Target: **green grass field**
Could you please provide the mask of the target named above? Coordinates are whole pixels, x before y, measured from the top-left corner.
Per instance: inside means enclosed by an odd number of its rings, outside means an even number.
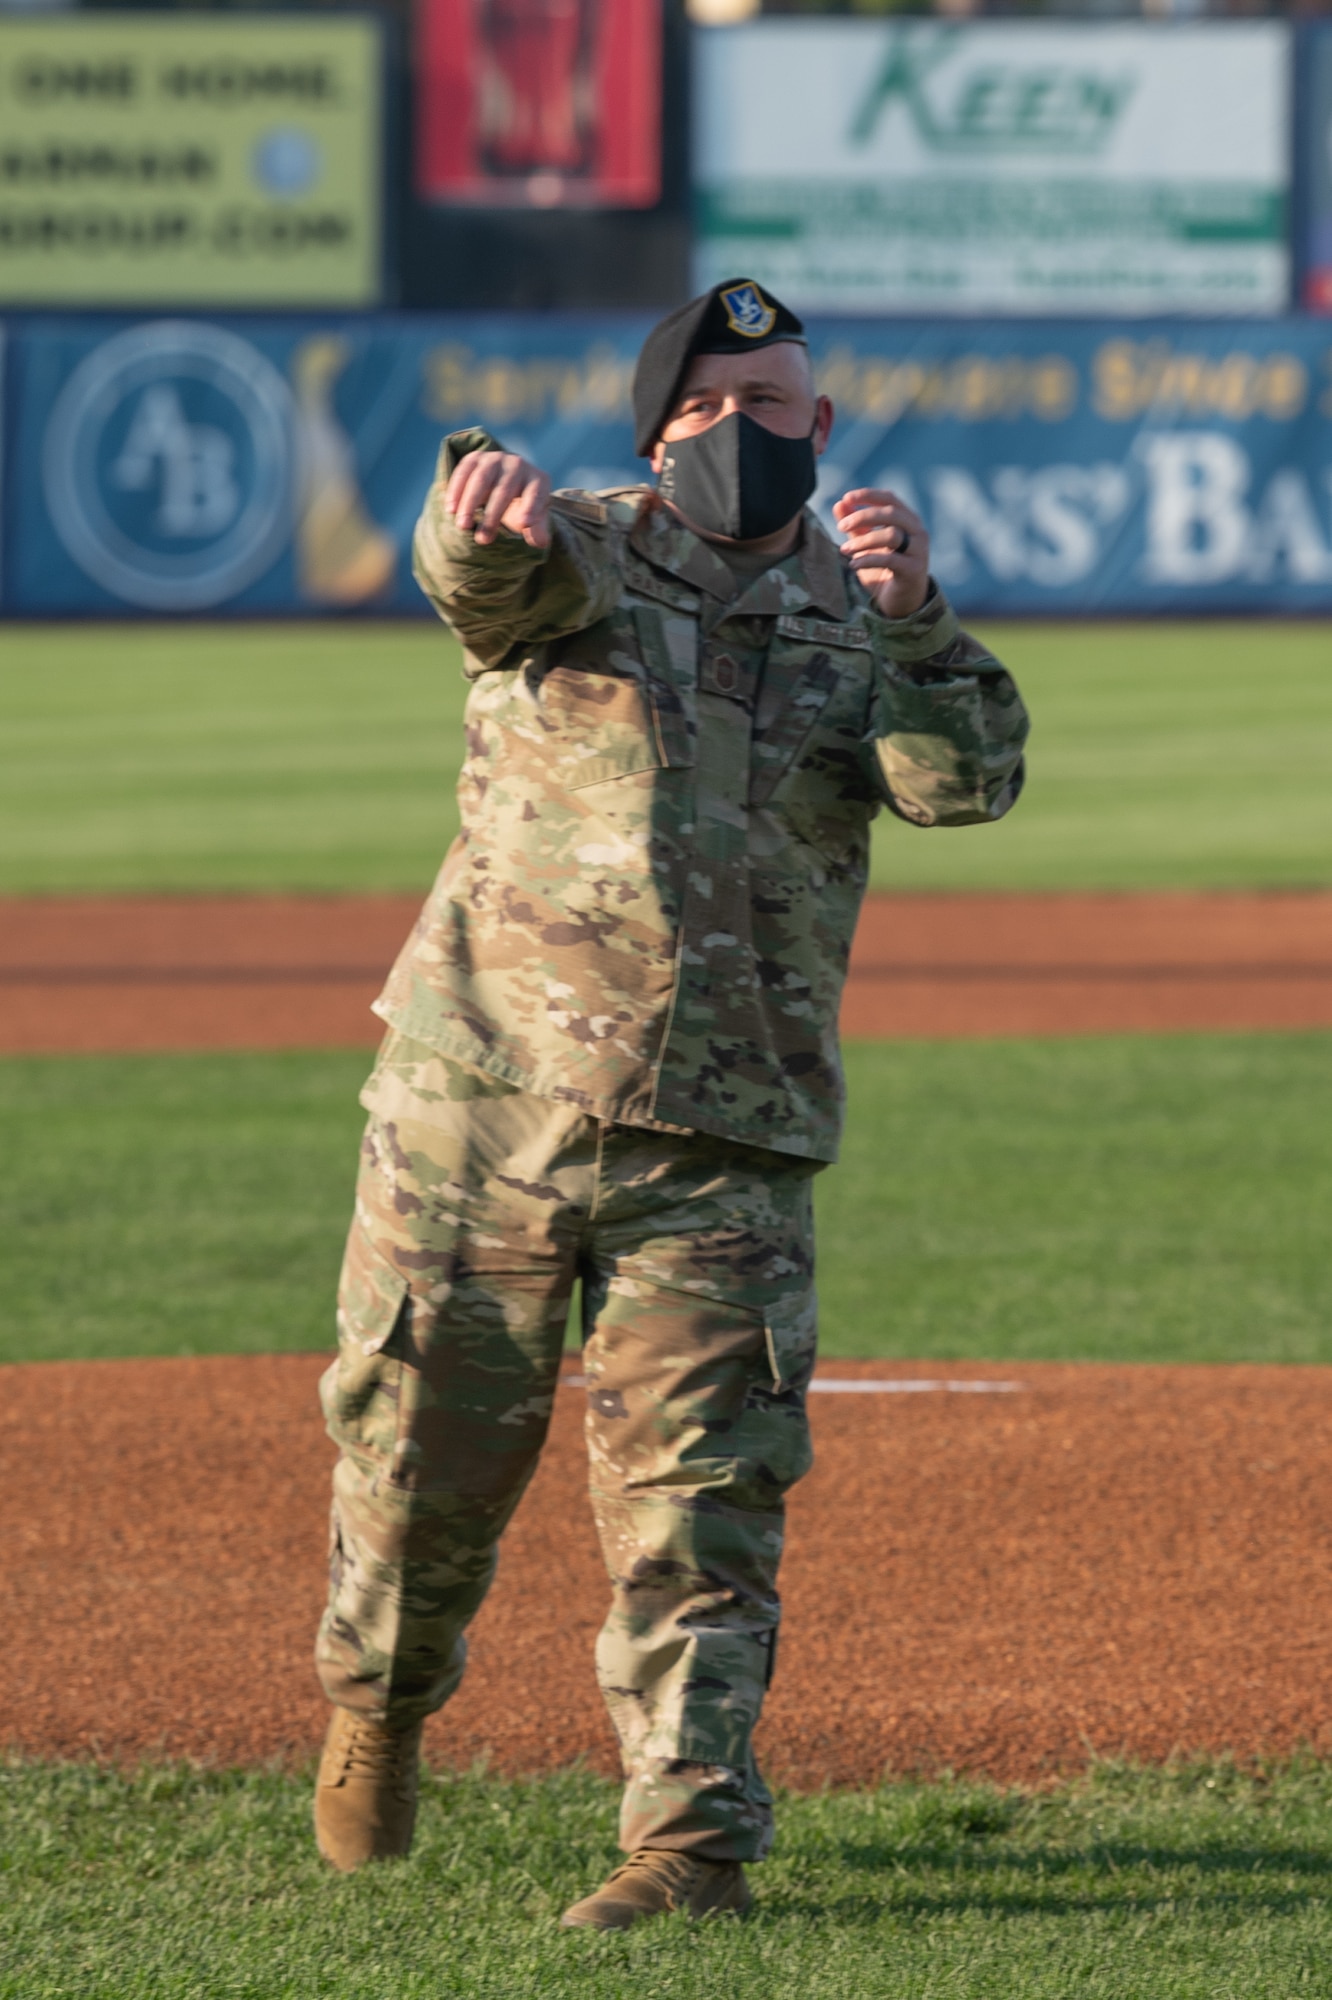
[[[308,1838],[309,1776],[0,1764],[0,2000],[435,2000],[435,1996],[658,2000],[1313,2000],[1332,1991],[1332,1766],[1090,1773],[1086,1781],[1036,1796],[944,1781],[782,1801],[778,1854],[758,1873],[758,1912],[747,1926],[661,1924],[618,1940],[559,1934],[552,1919],[613,1862],[614,1791],[580,1772],[530,1785],[447,1775],[430,1783],[411,1863],[347,1881],[326,1876]],[[819,1182],[824,1351],[830,1356],[1332,1361],[1326,1084],[1332,1035],[852,1046],[845,1163]],[[434,627],[0,627],[0,891],[423,888],[452,834],[463,692],[450,642]],[[366,1052],[0,1060],[0,1360],[323,1348],[352,1186]],[[1309,626],[987,628],[1018,674],[1036,717],[1028,797],[1003,826],[928,836],[881,821],[874,880],[911,889],[1318,885],[1332,879],[1332,687],[1326,630]]]
[[[538,1783],[500,1785],[475,1775],[429,1783],[412,1860],[348,1879],[330,1879],[315,1856],[308,1829],[309,1780],[165,1770],[124,1776],[78,1767],[0,1769],[0,1997],[24,2000],[487,2000],[524,1995],[554,2000],[1028,2000],[1315,2000],[1328,1992],[1332,1947],[1332,1771],[1300,1763],[1245,1777],[1225,1765],[1147,1774],[1102,1767],[1081,1783],[1039,1796],[949,1782],[782,1801],[778,1850],[757,1874],[758,1907],[749,1921],[688,1926],[673,1918],[620,1938],[560,1932],[554,1919],[613,1863],[614,1790],[580,1773]]]
[[[1325,1100],[1332,1035],[1311,1034],[852,1046],[847,1050],[851,1111],[844,1162],[818,1181],[823,1348],[827,1355],[1188,1361],[1332,1361],[1332,1269],[1325,1250],[1332,1181]],[[316,1348],[331,1344],[333,1290],[350,1204],[366,1052],[34,1059],[0,1064],[0,1236],[5,1281],[0,1360]]]
[[[440,627],[345,623],[288,627],[233,625],[5,627],[0,642],[0,892],[91,889],[424,888],[452,835],[464,689],[454,647]],[[1160,623],[1148,626],[992,626],[985,634],[1016,671],[1035,717],[1027,797],[1001,826],[923,834],[883,815],[874,856],[877,886],[1029,888],[1316,884],[1328,880],[1332,853],[1332,687],[1326,626]]]

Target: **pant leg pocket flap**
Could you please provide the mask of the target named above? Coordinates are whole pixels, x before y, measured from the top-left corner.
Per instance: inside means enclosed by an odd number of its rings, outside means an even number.
[[[817,1302],[813,1285],[807,1285],[801,1290],[787,1294],[767,1305],[764,1312],[765,1340],[775,1391],[805,1388],[813,1370],[817,1339]]]
[[[340,1348],[350,1356],[370,1357],[382,1351],[397,1324],[408,1289],[408,1280],[376,1248],[358,1221],[353,1223],[346,1248],[338,1292],[337,1324]]]
[[[359,1222],[352,1223],[338,1291],[338,1355],[320,1380],[320,1397],[329,1433],[341,1449],[379,1460],[391,1460],[396,1439],[402,1363],[400,1353],[386,1351],[404,1313],[408,1290],[407,1280],[374,1246]]]

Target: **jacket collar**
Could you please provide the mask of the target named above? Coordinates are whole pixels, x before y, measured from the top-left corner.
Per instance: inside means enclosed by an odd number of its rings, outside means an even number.
[[[792,554],[779,559],[731,604],[735,583],[731,570],[710,545],[687,528],[649,491],[630,532],[629,545],[648,561],[726,605],[726,615],[780,615],[814,607],[836,622],[845,622],[851,607],[841,559],[834,545],[810,509],[803,512],[801,540]]]

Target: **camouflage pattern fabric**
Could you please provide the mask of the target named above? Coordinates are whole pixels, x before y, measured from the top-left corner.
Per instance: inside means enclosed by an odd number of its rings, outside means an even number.
[[[510,533],[481,548],[443,513],[444,485],[459,457],[495,441],[473,430],[447,439],[414,544],[417,579],[463,643],[472,688],[460,796],[463,829],[376,1008],[398,1030],[524,1091],[617,1123],[704,1132],[819,1161],[836,1157],[843,1099],[836,1016],[866,875],[870,821],[883,804],[919,828],[999,819],[1018,795],[1027,719],[1005,669],[966,633],[937,589],[920,613],[897,622],[880,618],[811,513],[799,548],[737,594],[728,565],[643,489],[555,496],[552,547],[538,552]]]
[[[439,1707],[457,1687],[466,1661],[465,1633],[494,1575],[497,1541],[534,1470],[551,1414],[574,1276],[583,1279],[591,1503],[612,1585],[611,1611],[597,1646],[596,1668],[622,1748],[626,1782],[621,1841],[743,1861],[761,1857],[771,1840],[771,1806],[750,1741],[774,1661],[784,1494],[811,1462],[804,1399],[815,1351],[810,1164],[716,1137],[605,1125],[566,1103],[535,1097],[392,1033],[362,1098],[371,1111],[340,1290],[338,1357],[321,1382],[326,1422],[341,1452],[334,1479],[329,1602],[317,1645],[320,1676],[331,1701],[405,1724]]]

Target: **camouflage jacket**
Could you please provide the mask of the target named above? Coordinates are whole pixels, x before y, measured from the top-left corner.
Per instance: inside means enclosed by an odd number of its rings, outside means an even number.
[[[473,430],[448,438],[415,538],[415,575],[462,643],[471,687],[460,794],[462,829],[376,1008],[400,1032],[540,1096],[563,1099],[604,1120],[706,1132],[822,1161],[835,1158],[844,1103],[836,1017],[867,870],[870,822],[883,803],[920,828],[999,819],[1019,792],[1027,717],[1011,677],[959,624],[938,590],[918,614],[896,622],[880,617],[811,513],[799,548],[736,596],[731,571],[644,488],[554,496],[551,548],[540,552],[508,533],[482,549],[443,513],[444,485],[458,457],[495,441]]]

